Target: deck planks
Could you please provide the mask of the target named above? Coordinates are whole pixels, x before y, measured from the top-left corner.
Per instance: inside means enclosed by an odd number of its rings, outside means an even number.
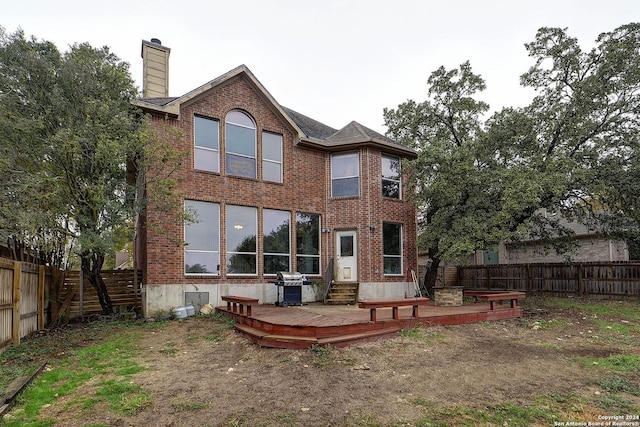
[[[524,313],[521,307],[512,308],[507,306],[491,310],[489,304],[483,303],[466,304],[462,306],[452,307],[428,305],[421,310],[418,318],[412,318],[412,306],[399,307],[399,316],[397,320],[392,319],[392,308],[378,308],[377,322],[370,322],[369,310],[351,306],[325,305],[317,303],[300,306],[279,307],[274,305],[263,305],[255,306],[251,317],[227,312],[226,306],[219,307],[215,310],[237,320],[236,329],[256,344],[267,347],[290,348],[306,348],[327,343],[337,346],[345,346],[353,343],[394,336],[400,329],[413,327],[417,322],[427,326],[442,325],[451,325],[521,317]]]

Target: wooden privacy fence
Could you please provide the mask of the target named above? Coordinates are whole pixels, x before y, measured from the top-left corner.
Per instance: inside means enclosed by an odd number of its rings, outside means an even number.
[[[83,275],[81,271],[67,271],[59,299],[60,307],[60,316],[65,319],[73,319],[103,313],[95,289]],[[138,311],[141,306],[141,295],[140,288],[142,273],[138,269],[138,278],[134,281],[134,270],[106,270],[101,272],[102,277],[105,283],[115,311]]]
[[[640,262],[592,262],[588,263],[574,263],[506,264],[458,267],[458,284],[468,289],[498,289],[515,290],[559,296],[595,296],[605,298],[628,297],[640,297]]]
[[[0,349],[10,344],[18,344],[20,339],[33,332],[44,328],[49,310],[49,292],[51,288],[53,270],[49,267],[0,258]]]
[[[75,271],[63,271],[40,265],[0,258],[0,350],[10,344],[18,344],[22,338],[29,334],[61,320],[65,321],[102,312],[95,290],[85,277],[81,282],[82,273]],[[138,271],[138,280],[134,281],[134,272],[130,270],[101,271],[114,307],[114,311],[139,310],[141,301],[140,288],[141,271]]]

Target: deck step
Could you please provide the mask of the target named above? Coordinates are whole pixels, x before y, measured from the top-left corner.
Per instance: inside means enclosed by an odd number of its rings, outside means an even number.
[[[376,339],[388,337],[396,335],[401,328],[397,326],[388,327],[374,330],[345,335],[333,336],[320,338],[288,335],[277,335],[242,324],[235,324],[235,329],[256,344],[269,347],[276,346],[286,348],[309,348],[315,345],[328,345],[343,346],[357,342],[371,341]]]
[[[337,282],[332,284],[325,301],[326,304],[335,305],[344,305],[353,304],[357,301],[358,287],[358,283],[348,282]]]
[[[325,345],[329,344],[338,346],[352,343],[372,340],[396,335],[401,329],[399,326],[390,327],[363,332],[353,334],[322,338],[317,340],[319,345]]]
[[[274,334],[242,324],[235,324],[234,328],[253,342],[260,345],[267,346],[274,346],[268,343],[287,343],[292,344],[297,348],[311,347],[312,345],[317,344],[317,338],[313,337],[286,335],[280,335]],[[288,347],[286,344],[282,347]]]

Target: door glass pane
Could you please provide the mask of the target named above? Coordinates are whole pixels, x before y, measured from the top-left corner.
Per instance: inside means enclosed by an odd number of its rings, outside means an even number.
[[[353,256],[354,254],[353,236],[341,236],[340,239],[340,255],[344,257],[347,256]]]

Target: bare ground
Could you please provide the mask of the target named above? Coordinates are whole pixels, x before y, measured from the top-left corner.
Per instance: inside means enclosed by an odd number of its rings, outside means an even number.
[[[142,350],[137,362],[148,369],[134,376],[134,382],[151,392],[153,403],[133,416],[125,417],[97,409],[90,415],[72,410],[64,402],[75,397],[70,396],[42,410],[42,416],[55,418],[64,426],[83,426],[101,423],[114,426],[222,426],[245,425],[281,426],[406,425],[425,416],[425,408],[469,407],[482,408],[507,402],[527,406],[534,405],[536,396],[555,394],[572,394],[590,399],[601,391],[595,380],[599,371],[585,368],[576,357],[604,357],[614,354],[640,351],[638,344],[632,348],[598,338],[595,325],[587,315],[569,310],[551,313],[529,309],[524,319],[443,327],[424,328],[394,339],[354,345],[341,349],[282,350],[256,347],[230,328],[219,331],[220,323],[204,316],[169,322],[165,327],[147,333],[140,343]],[[91,392],[91,382],[79,390],[78,394]],[[582,408],[596,414],[605,412],[595,408]]]

